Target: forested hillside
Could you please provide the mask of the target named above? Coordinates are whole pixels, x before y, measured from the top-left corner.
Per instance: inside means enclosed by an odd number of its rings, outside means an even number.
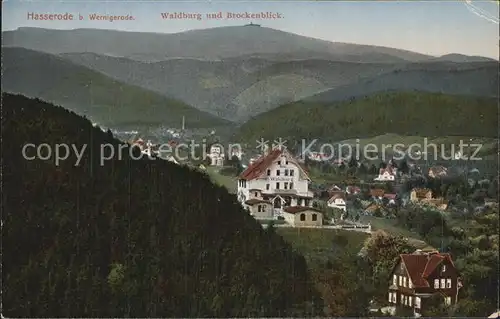
[[[284,138],[290,141],[305,138],[337,141],[353,138],[371,137],[388,133],[404,135],[429,136],[448,136],[452,135],[494,137],[498,137],[498,115],[497,102],[496,98],[470,97],[437,93],[415,92],[384,92],[340,102],[317,102],[301,101],[285,105],[271,111],[259,115],[241,126],[238,136],[239,140],[253,142],[261,138],[270,139]]]
[[[117,147],[121,142],[91,125],[89,121],[63,108],[21,96],[4,94],[2,109],[2,173],[3,182],[2,203],[3,314],[8,317],[266,317],[312,316],[321,305],[308,279],[306,261],[272,231],[264,231],[255,220],[245,212],[225,188],[214,185],[202,174],[162,160],[132,160],[126,147],[120,161],[117,154],[101,166],[99,159],[102,144],[109,143]],[[56,167],[53,156],[46,160],[25,160],[22,155],[22,148],[26,143],[55,145],[65,143],[80,150],[87,144],[82,161],[76,165],[75,153]],[[37,155],[35,149],[28,149],[27,156]]]

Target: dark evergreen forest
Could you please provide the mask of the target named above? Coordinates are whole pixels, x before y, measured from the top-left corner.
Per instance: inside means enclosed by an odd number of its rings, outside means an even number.
[[[158,159],[131,160],[127,144],[120,160],[117,155],[100,166],[101,145],[111,143],[117,148],[123,143],[76,114],[63,108],[18,95],[2,94],[2,249],[3,315],[7,317],[270,317],[310,316],[317,314],[323,307],[309,277],[305,259],[294,251],[271,227],[266,231],[240,207],[235,198],[225,188],[214,185],[204,174]],[[54,158],[29,160],[23,159],[22,150],[25,143],[57,145],[63,143],[81,148],[88,145],[81,161],[76,167],[75,153],[56,166]],[[30,148],[27,155],[34,157],[36,150]],[[133,156],[141,151],[133,149]]]

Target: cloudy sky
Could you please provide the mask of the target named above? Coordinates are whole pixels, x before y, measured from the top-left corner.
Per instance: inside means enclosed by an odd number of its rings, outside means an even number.
[[[93,28],[149,32],[172,33],[190,30],[244,24],[250,20],[165,20],[160,17],[162,12],[210,13],[217,12],[249,12],[256,13],[264,11],[280,12],[284,18],[276,20],[252,20],[264,26],[298,34],[331,41],[378,45],[399,48],[434,55],[441,55],[451,53],[486,56],[498,59],[499,49],[499,25],[474,13],[461,1],[362,1],[358,2],[324,1],[309,2],[295,1],[179,1],[175,2],[157,1],[115,1],[111,2],[97,1],[31,1],[5,0],[2,4],[3,13],[2,30],[11,30],[24,26],[60,29]],[[90,21],[86,19],[82,21],[39,21],[27,20],[30,13],[70,13],[86,17],[93,13],[108,15],[134,15],[135,21]],[[498,19],[498,5],[492,1],[474,1],[476,7]]]

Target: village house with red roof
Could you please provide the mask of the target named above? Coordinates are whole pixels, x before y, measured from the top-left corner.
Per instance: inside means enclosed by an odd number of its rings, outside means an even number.
[[[283,215],[285,207],[296,207],[296,206],[312,208],[313,192],[309,191],[309,187],[310,179],[307,173],[293,156],[285,149],[273,149],[252,162],[246,170],[239,175],[238,182],[237,199],[244,207],[249,209],[250,213],[257,218],[265,218],[274,219]]]
[[[435,295],[440,295],[446,305],[451,305],[457,303],[459,290],[462,286],[460,276],[454,264],[450,254],[433,251],[426,251],[418,250],[411,254],[401,254],[391,274],[391,282],[388,293],[388,300],[394,311],[396,307],[404,307],[413,309],[415,316],[419,317],[426,306],[426,302],[431,297]]]

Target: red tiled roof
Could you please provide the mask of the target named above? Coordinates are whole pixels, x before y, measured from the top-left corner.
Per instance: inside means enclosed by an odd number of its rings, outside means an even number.
[[[383,195],[385,198],[392,199],[396,199],[397,194],[396,196],[396,194],[385,194]]]
[[[332,202],[336,199],[346,199],[345,193],[342,191],[338,191],[334,192],[331,192],[330,195],[331,196],[328,202]]]
[[[241,173],[239,177],[240,179],[251,180],[256,178],[260,176],[272,163],[275,160],[281,155],[281,150],[275,149],[270,152],[267,156],[262,156],[249,166],[246,170]]]
[[[240,174],[239,178],[246,180],[252,180],[257,178],[266,171],[266,170],[278,157],[283,154],[283,151],[279,149],[272,149],[268,155],[262,156],[257,159],[244,171]],[[298,163],[296,163],[306,174],[308,173],[304,167]]]
[[[245,204],[249,205],[253,205],[257,204],[266,203],[270,204],[270,201],[263,200],[254,198],[255,199],[252,199],[245,201]]]
[[[347,191],[350,193],[359,192],[362,190],[358,187],[354,186],[348,186]]]
[[[421,288],[430,287],[427,278],[439,265],[443,260],[448,259],[453,266],[454,266],[450,255],[446,253],[436,253],[428,254],[426,253],[418,254],[401,254],[400,257],[405,266],[415,288]]]
[[[320,211],[312,207],[300,206],[290,206],[285,208],[284,207],[284,211],[288,213],[294,214],[306,211],[311,211],[320,212]]]

